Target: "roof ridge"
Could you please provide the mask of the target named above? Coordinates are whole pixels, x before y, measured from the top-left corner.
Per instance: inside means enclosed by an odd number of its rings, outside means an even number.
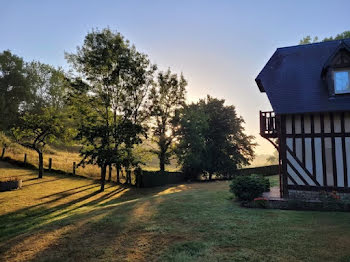
[[[318,45],[323,45],[328,43],[337,42],[343,42],[347,40],[349,40],[350,42],[350,38],[345,38],[343,39],[335,40],[320,42],[305,44],[292,45],[292,46],[281,47],[277,48],[277,50],[282,49],[292,48],[299,47],[306,47]]]

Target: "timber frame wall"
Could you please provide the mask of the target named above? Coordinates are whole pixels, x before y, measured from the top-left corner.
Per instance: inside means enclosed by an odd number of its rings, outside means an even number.
[[[282,115],[278,116],[280,125],[278,137],[282,183],[281,191],[283,197],[288,197],[288,190],[319,191],[327,191],[350,192],[350,155],[350,112],[337,112],[335,113],[324,113],[304,114]]]

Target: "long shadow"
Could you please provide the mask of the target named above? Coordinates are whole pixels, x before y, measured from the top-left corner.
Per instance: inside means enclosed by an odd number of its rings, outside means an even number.
[[[70,195],[73,195],[93,188],[93,186],[90,188],[85,188],[71,194],[56,198],[52,200],[41,203],[28,207],[9,213],[0,216],[0,232],[3,232],[0,238],[6,234],[11,235],[14,233],[23,233],[28,228],[39,225],[46,220],[48,215],[61,210],[63,211],[51,217],[57,217],[68,213],[87,205],[87,203],[74,208],[75,209],[65,210],[65,209],[78,203],[86,200],[96,195],[102,193],[98,190],[97,190],[89,194],[73,200],[53,207],[47,208],[44,207],[45,205],[53,203]],[[100,198],[93,200],[95,205],[107,198],[112,196],[124,190],[124,187],[115,191],[110,192],[106,196],[102,195]],[[97,184],[93,185],[98,188]],[[12,227],[15,230],[11,230]]]
[[[54,216],[52,217],[55,218],[64,215],[65,215],[74,211],[85,207],[94,206],[99,206],[99,203],[103,201],[108,198],[112,197],[117,194],[120,193],[126,189],[124,188],[122,188],[115,191],[111,191],[113,192],[109,193],[89,202],[78,206],[65,211],[61,212]]]
[[[51,218],[47,217],[52,213],[62,210],[77,203],[84,201],[94,196],[100,192],[96,191],[84,196],[66,203],[61,204],[54,207],[48,208],[40,207],[40,204],[32,207],[25,208],[15,212],[0,216],[0,232],[2,232],[1,237],[8,236],[21,234],[40,225]]]
[[[64,179],[65,178],[60,178],[48,180],[42,180],[38,178],[34,178],[36,179],[30,179],[33,180],[41,180],[40,182],[34,183],[27,185],[23,185],[23,187],[29,187],[34,185],[46,183],[50,182],[54,182],[55,181]]]
[[[48,198],[58,195],[59,195],[72,191],[74,191],[81,188],[91,188],[96,187],[96,184],[90,184],[82,186],[81,186],[66,190],[55,193],[45,196],[39,199],[43,199]],[[80,190],[79,192],[81,192]]]
[[[147,224],[142,222],[137,218],[132,222],[135,208],[139,206],[139,203],[134,202],[127,206],[121,206],[111,209],[95,210],[89,213],[92,222],[83,224],[83,226],[75,230],[66,233],[68,237],[61,237],[51,246],[37,253],[30,261],[35,261],[47,257],[57,261],[100,260],[112,259],[105,256],[105,252],[114,256],[117,261],[131,261],[129,255],[136,255],[132,261],[154,261],[157,256],[167,246],[159,245],[159,233],[156,232],[150,233],[146,230]],[[81,239],[90,239],[93,244],[89,244],[89,248],[80,247]],[[149,199],[149,205],[155,208],[153,215],[157,215],[158,209],[156,203],[153,199]],[[74,220],[79,220],[80,216],[76,216]],[[48,229],[45,233],[50,233],[52,229]],[[139,241],[143,242],[140,249],[139,246]],[[172,236],[165,236],[170,239]],[[152,224],[152,217],[150,223]]]
[[[127,191],[123,193],[122,197],[113,199],[106,203],[100,203],[111,198],[115,195],[124,191],[127,188],[119,188],[119,189],[100,196],[100,197],[77,207],[72,207],[75,205],[101,193],[96,191],[66,203],[61,204],[57,206],[48,208],[38,205],[32,207],[24,208],[20,210],[0,216],[0,244],[0,261],[3,254],[19,241],[23,241],[33,233],[40,230],[41,234],[62,228],[62,227],[78,222],[105,214],[112,219],[116,216],[123,216],[118,218],[121,223],[120,229],[119,226],[115,234],[119,234],[123,227],[121,221],[125,220],[132,208],[140,202],[129,202],[129,200],[133,200],[141,197],[153,195],[166,189],[166,187],[162,187],[150,190],[142,190],[136,189]],[[96,230],[93,226],[95,222],[81,230],[77,230],[71,233],[74,240],[79,242],[78,238],[84,238],[84,231],[93,234]],[[102,207],[103,208],[81,210],[83,212],[73,212],[80,208],[93,205]],[[108,208],[108,204],[123,202],[127,200],[127,204]],[[59,239],[59,243],[64,243],[71,240],[70,236],[67,240],[66,238]],[[42,257],[45,256],[45,250],[38,255]],[[103,234],[111,234],[105,230]],[[19,238],[14,236],[23,235]],[[151,198],[146,201],[153,201]],[[71,246],[68,242],[66,246]],[[67,258],[71,256],[66,254]]]

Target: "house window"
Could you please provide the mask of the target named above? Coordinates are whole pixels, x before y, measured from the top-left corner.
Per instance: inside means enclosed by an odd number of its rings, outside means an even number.
[[[336,70],[333,72],[334,86],[334,90],[335,94],[341,94],[350,93],[350,69],[347,70],[343,69],[341,70]]]

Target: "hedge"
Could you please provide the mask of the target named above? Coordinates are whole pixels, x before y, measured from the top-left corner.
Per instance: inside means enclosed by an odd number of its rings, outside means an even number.
[[[277,165],[271,165],[269,166],[263,166],[259,167],[247,168],[239,169],[234,172],[234,175],[244,175],[257,174],[265,176],[269,176],[278,174],[279,172],[279,166]]]
[[[142,171],[142,172],[139,176],[138,174],[137,185],[139,187],[145,188],[148,187],[163,186],[163,185],[180,183],[185,181],[185,175],[181,172],[170,172],[150,171]]]

